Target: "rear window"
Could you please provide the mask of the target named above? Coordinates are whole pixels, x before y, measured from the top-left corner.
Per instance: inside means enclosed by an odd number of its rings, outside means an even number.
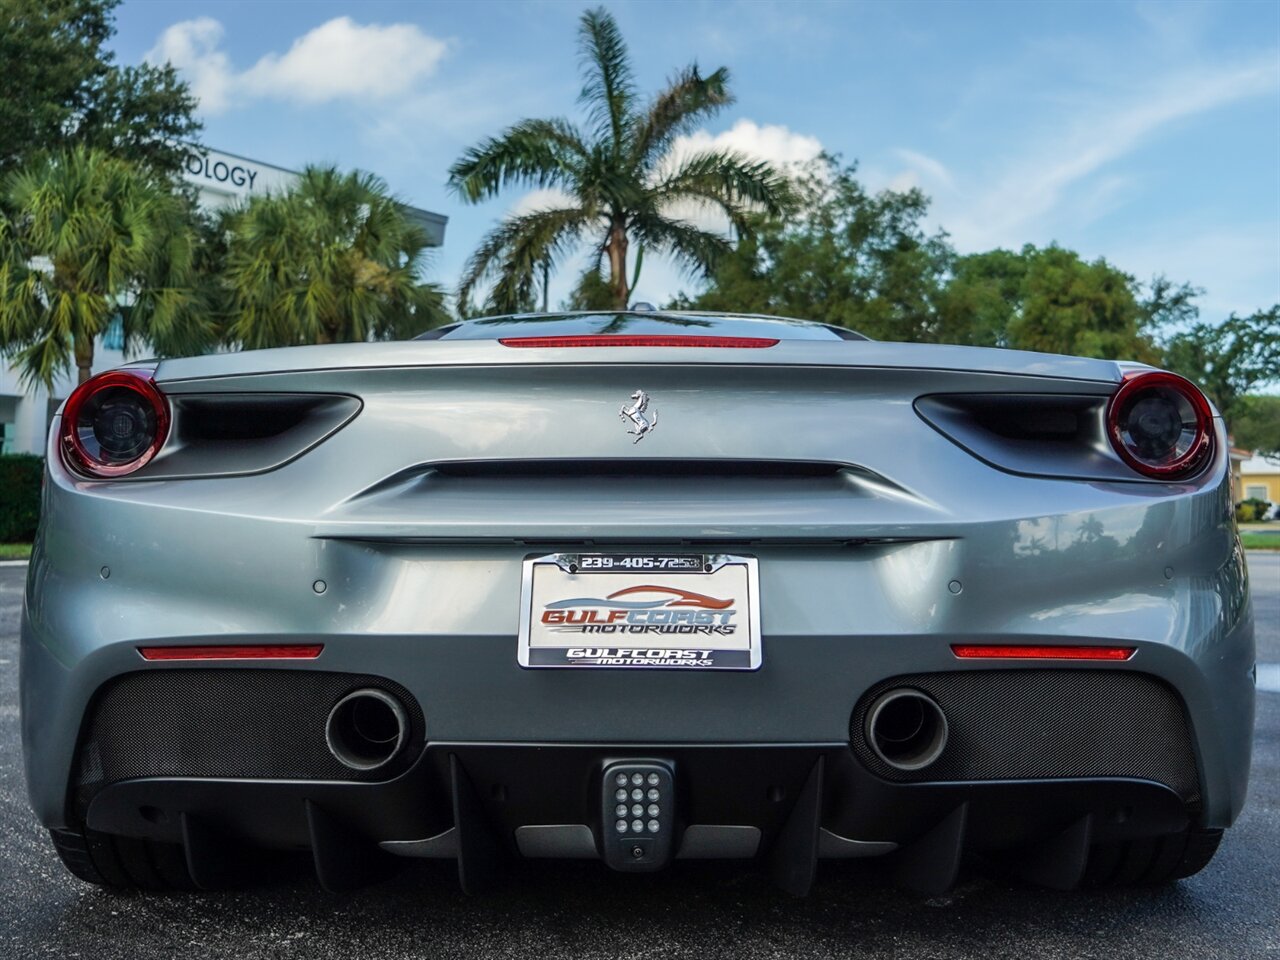
[[[644,336],[677,335],[758,338],[774,338],[780,340],[864,340],[868,338],[851,330],[806,321],[767,317],[723,316],[648,311],[596,313],[519,315],[487,318],[444,326],[424,333],[415,340],[490,340],[526,337],[559,337],[601,335],[631,335]]]

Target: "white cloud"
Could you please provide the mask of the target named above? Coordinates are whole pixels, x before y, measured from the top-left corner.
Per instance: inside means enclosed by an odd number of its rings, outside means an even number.
[[[710,150],[734,150],[751,158],[768,161],[780,167],[796,167],[816,158],[822,152],[822,144],[816,137],[797,133],[782,125],[759,125],[748,119],[738,120],[728,131],[714,135],[704,130],[681,136],[674,141],[669,156],[670,160],[677,161],[695,153]]]
[[[534,190],[522,196],[508,210],[508,216],[521,216],[531,213],[549,210],[562,209],[575,206],[574,199],[567,193],[557,188],[545,188]]]
[[[272,98],[312,104],[344,99],[385,99],[409,92],[419,80],[432,74],[449,50],[449,42],[427,35],[414,24],[362,25],[345,16],[327,21],[298,38],[285,54],[269,53],[244,71],[237,71],[220,45],[225,30],[217,20],[207,17],[177,23],[166,29],[144,59],[154,63],[170,62],[188,78],[206,113],[220,113],[241,100],[256,98]]]
[[[204,110],[209,113],[219,113],[228,108],[234,77],[227,56],[218,47],[224,34],[224,27],[212,17],[201,17],[172,25],[163,32],[155,45],[144,57],[150,63],[171,63],[184,74]]]
[[[448,43],[425,34],[415,24],[359,25],[346,16],[328,21],[299,38],[285,55],[267,54],[241,77],[245,88],[265,96],[282,96],[306,102],[319,102],[346,97],[384,98],[405,92],[421,78],[432,74],[448,50]]]
[[[737,152],[749,159],[767,161],[783,172],[795,172],[822,153],[822,143],[815,137],[795,132],[782,125],[760,125],[748,119],[738,120],[729,130],[714,135],[703,129],[677,138],[661,165],[661,171],[672,170],[681,161],[700,152],[725,150]],[[714,205],[693,201],[684,201],[666,211],[669,216],[689,222],[705,230],[726,234],[730,227],[728,219]]]
[[[894,152],[909,168],[898,176],[911,187],[920,185],[921,181],[930,181],[948,189],[954,188],[954,180],[952,174],[942,162],[917,151],[899,147]]]

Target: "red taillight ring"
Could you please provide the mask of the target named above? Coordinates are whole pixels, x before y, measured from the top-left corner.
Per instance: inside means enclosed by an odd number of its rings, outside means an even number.
[[[62,413],[61,438],[64,459],[70,467],[89,476],[97,478],[110,478],[126,475],[139,469],[151,460],[162,447],[168,434],[170,419],[168,400],[155,384],[151,371],[140,369],[123,369],[100,374],[77,387],[68,398]],[[103,462],[92,455],[81,441],[77,427],[84,404],[100,391],[113,388],[123,388],[138,394],[149,404],[155,414],[155,436],[144,452],[130,462],[115,464]]]
[[[1189,476],[1202,466],[1210,454],[1213,444],[1213,413],[1206,396],[1190,381],[1175,374],[1163,371],[1141,371],[1126,375],[1119,388],[1109,401],[1106,410],[1106,428],[1113,450],[1133,469],[1146,476],[1157,479],[1174,480]],[[1191,404],[1196,416],[1196,436],[1188,450],[1170,463],[1154,464],[1135,456],[1125,443],[1119,415],[1125,404],[1134,394],[1157,387],[1163,387],[1177,392]]]

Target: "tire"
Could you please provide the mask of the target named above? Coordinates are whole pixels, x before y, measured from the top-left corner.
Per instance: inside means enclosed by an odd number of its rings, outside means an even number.
[[[1082,886],[1089,888],[1108,888],[1162,885],[1192,876],[1206,867],[1212,859],[1221,841],[1223,830],[1188,830],[1179,834],[1094,845],[1090,852]]]
[[[196,889],[186,865],[185,854],[180,845],[148,840],[108,835],[88,830],[53,829],[49,832],[55,848],[65,868],[80,880],[117,891],[133,891],[170,892]]]

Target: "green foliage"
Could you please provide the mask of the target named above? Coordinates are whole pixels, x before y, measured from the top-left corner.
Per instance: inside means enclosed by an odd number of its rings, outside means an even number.
[[[1251,390],[1280,382],[1280,304],[1244,317],[1233,314],[1220,324],[1199,322],[1167,338],[1164,347],[1166,367],[1196,382],[1211,398],[1233,429],[1238,415],[1248,409],[1245,397]]]
[[[95,339],[118,312],[123,313],[126,336],[133,344],[144,342],[164,355],[196,352],[212,342],[213,328],[204,314],[193,270],[195,247],[186,201],[163,180],[101,150],[77,147],[10,174],[0,185],[0,203],[12,212],[11,219],[0,215],[0,353],[12,358],[26,382],[41,382],[50,387],[55,376],[75,362],[81,383],[90,376]]]
[[[186,152],[183,143],[198,134],[201,125],[192,117],[197,102],[170,66],[117,67],[106,45],[115,33],[114,10],[120,0],[0,0],[0,177],[48,152],[58,152],[78,145],[98,148],[162,173],[177,174]]]
[[[1234,443],[1239,447],[1265,455],[1280,458],[1280,395],[1249,395],[1241,397],[1235,409],[1231,423]]]
[[[1156,323],[1166,321],[1184,305],[1183,295],[1195,295],[1189,288],[1175,288],[1162,278],[1155,282],[1153,298],[1144,298],[1136,280],[1102,259],[1086,262],[1075,253],[1054,245],[1042,249],[1028,244],[1018,253],[1000,250],[958,257],[943,296],[941,325],[944,340],[974,345],[1007,347],[1033,351],[1159,363],[1159,352],[1149,329]]]
[[[1143,329],[1146,316],[1135,294],[1133,278],[1100,259],[1086,263],[1076,253],[1054,246],[1043,249],[1023,248],[1029,264],[1022,285],[1022,299],[1019,310],[1009,321],[1008,342],[1014,348],[1060,354],[1157,362],[1160,358],[1154,343]]]
[[[928,235],[922,224],[929,203],[920,191],[867,193],[856,178],[854,166],[841,167],[837,157],[823,156],[796,179],[797,211],[785,219],[759,216],[733,252],[717,265],[707,290],[699,296],[678,298],[676,306],[707,310],[739,311],[793,316],[854,328],[874,338],[900,340],[939,340],[938,301],[953,254],[941,233]]]
[[[614,308],[614,293],[609,280],[602,276],[599,270],[592,266],[583,273],[567,301],[562,305],[562,309],[576,311],[591,311],[608,310]]]
[[[1235,513],[1237,522],[1257,522],[1263,520],[1271,505],[1268,501],[1256,498],[1248,498],[1236,504]]]
[[[34,538],[39,515],[43,470],[43,459],[37,455],[0,455],[0,543],[29,542]]]
[[[493,311],[519,310],[533,301],[544,266],[557,267],[585,241],[592,245],[591,270],[607,261],[611,307],[626,307],[631,286],[626,273],[629,247],[668,254],[693,271],[706,276],[733,247],[724,236],[695,227],[676,213],[691,207],[720,211],[744,238],[755,228],[754,210],[778,216],[791,202],[787,181],[767,163],[752,161],[732,151],[700,151],[677,157],[670,153],[675,139],[732,102],[724,67],[704,77],[695,64],[677,73],[668,86],[646,103],[640,101],[626,45],[612,16],[602,8],[583,13],[579,35],[584,81],[579,100],[586,113],[585,130],[564,119],[525,120],[467,150],[450,170],[450,185],[466,203],[490,199],[509,186],[556,188],[568,197],[563,206],[507,218],[485,238],[468,262],[458,295],[463,313],[475,287],[492,278],[494,283],[486,304]]]
[[[983,253],[957,257],[953,262],[951,278],[940,298],[940,337],[943,341],[968,345],[1009,347],[1009,325],[1020,312],[1030,263],[1027,248],[1021,253],[998,249]]]
[[[439,289],[418,279],[428,243],[423,232],[407,220],[400,205],[388,193],[384,183],[371,175],[309,166],[291,191],[253,198],[247,206],[228,215],[222,226],[227,236],[226,265],[222,274],[224,302],[230,318],[227,334],[230,341],[248,348],[406,338],[448,321]]]
[[[877,339],[943,342],[1157,362],[1160,357],[1149,328],[1179,315],[1196,291],[1159,280],[1146,300],[1134,279],[1103,260],[1087,262],[1074,253],[1055,246],[957,256],[941,232],[931,234],[923,227],[929,201],[918,190],[869,194],[856,178],[854,166],[842,167],[834,157],[822,157],[798,181],[799,210],[786,219],[758,217],[753,237],[746,238],[718,266],[705,293],[676,300],[676,305],[708,310],[741,311],[790,315],[853,328]]]

